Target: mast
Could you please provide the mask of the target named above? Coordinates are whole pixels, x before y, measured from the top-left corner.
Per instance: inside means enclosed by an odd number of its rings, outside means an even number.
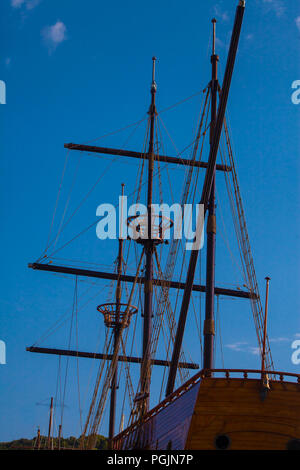
[[[58,450],[61,450],[61,438],[62,426],[63,425],[59,424],[58,435]]]
[[[144,297],[144,312],[143,335],[143,341],[141,375],[142,408],[141,411],[142,415],[148,411],[149,407],[150,378],[151,352],[150,348],[152,329],[152,309],[153,287],[153,262],[154,242],[152,238],[152,208],[153,186],[154,154],[154,136],[156,109],[155,98],[157,88],[155,80],[155,67],[156,57],[152,57],[152,63],[151,103],[149,110],[150,122],[150,130],[148,156],[148,180],[147,203],[148,225],[148,236],[144,244],[146,261],[145,266]]]
[[[118,342],[118,338],[120,334],[121,321],[120,320],[121,296],[121,281],[123,258],[123,241],[122,235],[120,232],[119,241],[117,274],[118,276],[116,291],[116,320],[114,328],[114,350]],[[109,448],[111,448],[112,442],[115,432],[115,425],[116,403],[117,384],[118,370],[118,362],[111,382],[110,409],[109,422]],[[124,185],[122,182],[122,200],[123,202],[124,190]],[[121,209],[121,220],[123,220],[123,203]],[[122,229],[120,224],[120,230]]]
[[[263,343],[262,352],[262,366],[261,364],[262,377],[264,376],[265,368],[266,345],[267,329],[267,323],[268,307],[269,287],[269,283],[271,279],[270,277],[265,277],[266,283],[266,289],[265,306],[264,325]]]
[[[245,0],[239,0],[236,13],[227,60],[222,89],[218,107],[217,117],[214,128],[214,132],[208,160],[208,165],[203,186],[200,204],[204,205],[204,217],[205,217],[209,203],[213,179],[216,167],[216,161],[226,108],[230,87],[235,61],[243,18],[245,7]],[[179,359],[182,344],[186,321],[193,285],[199,249],[191,252],[182,302],[175,339],[171,365],[169,373],[166,391],[167,396],[173,392]]]
[[[53,449],[52,445],[51,444],[51,436],[52,428],[53,410],[53,397],[51,397],[50,406],[50,413],[49,420],[48,435],[47,448],[49,449]]]
[[[214,306],[215,284],[215,258],[216,236],[215,194],[215,170],[214,172],[211,191],[208,207],[207,232],[207,244],[206,267],[206,299],[205,310],[204,333],[203,369],[213,369],[213,353],[215,329],[214,324]],[[213,29],[213,43],[211,59],[212,69],[212,77],[210,85],[211,95],[211,112],[210,135],[210,148],[212,148],[214,131],[217,114],[217,101],[218,87],[217,68],[219,57],[215,53],[216,25],[216,19],[212,19]]]
[[[35,449],[40,450],[40,440],[41,442],[40,435],[40,429],[38,426],[37,435],[36,441],[35,443],[35,447],[33,448],[37,448]]]
[[[269,290],[269,287],[270,277],[265,278],[266,282],[266,286],[265,307],[264,321],[263,342],[262,346],[261,369],[261,383],[260,396],[262,401],[264,401],[267,396],[269,389],[270,391],[269,379],[268,375],[266,372],[266,350],[267,328],[268,305]]]

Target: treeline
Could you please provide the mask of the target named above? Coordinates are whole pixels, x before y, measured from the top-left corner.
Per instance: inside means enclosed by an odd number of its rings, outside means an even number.
[[[28,439],[23,438],[9,442],[0,442],[0,450],[32,450],[37,449],[38,445],[37,439],[36,437]],[[79,449],[80,445],[80,440],[77,438],[72,436],[68,438],[60,438],[60,450],[67,449]],[[107,440],[103,435],[98,435],[97,438],[95,449],[99,450],[103,450],[107,449]],[[48,449],[48,437],[40,435],[40,440],[39,449],[44,450]],[[54,450],[58,450],[58,438],[53,438],[51,441],[51,446]]]

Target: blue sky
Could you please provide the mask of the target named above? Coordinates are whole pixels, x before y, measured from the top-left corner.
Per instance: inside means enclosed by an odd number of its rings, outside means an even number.
[[[198,92],[206,86],[210,78],[211,18],[217,17],[217,49],[220,56],[220,77],[224,70],[236,1],[220,0],[208,2],[122,1],[1,0],[1,34],[0,79],[6,82],[6,105],[1,105],[1,220],[2,272],[0,290],[0,337],[7,345],[7,365],[0,365],[1,395],[2,393],[0,441],[33,436],[39,424],[45,434],[47,427],[47,403],[55,391],[57,359],[25,352],[64,312],[72,307],[74,280],[29,270],[26,264],[37,259],[45,248],[66,155],[63,144],[67,142],[90,142],[117,147],[125,146],[128,130],[102,140],[96,138],[146,117],[150,99],[151,57],[157,55],[158,110],[163,109]],[[291,363],[291,342],[300,335],[299,302],[299,144],[300,106],[291,102],[293,80],[299,80],[300,6],[296,0],[248,0],[228,107],[239,176],[257,275],[263,297],[265,275],[271,276],[269,312],[269,334],[276,369],[300,373],[300,367]],[[259,365],[250,308],[240,301],[234,301],[234,314],[229,299],[219,299],[225,367],[255,368]],[[117,159],[107,171],[107,176],[84,206],[65,239],[95,220],[96,206],[103,202],[116,203],[121,182],[125,180],[128,193],[133,189],[138,163]],[[190,143],[200,102],[197,97],[162,117],[178,149],[182,149]],[[110,266],[116,255],[116,244],[108,242],[104,247],[94,233],[69,247],[60,255]],[[111,160],[85,156],[80,164],[79,178],[70,204],[73,209]],[[94,309],[101,299],[99,294],[81,319],[81,350],[93,350],[102,327]],[[241,285],[239,274],[230,264],[228,254],[224,254],[218,237],[216,284],[232,286]],[[70,390],[67,400],[64,435],[78,434],[78,414],[71,412],[77,403]],[[43,345],[66,348],[69,333],[62,329]],[[66,200],[79,157],[72,155],[66,174],[66,192],[61,195]],[[136,150],[141,149],[143,134],[139,129],[127,146]],[[83,359],[81,382],[88,382],[90,367]],[[175,185],[180,184],[180,170],[171,172]],[[217,181],[221,200],[224,184],[219,176]],[[197,337],[191,347],[197,361]],[[224,204],[224,215],[229,214]]]

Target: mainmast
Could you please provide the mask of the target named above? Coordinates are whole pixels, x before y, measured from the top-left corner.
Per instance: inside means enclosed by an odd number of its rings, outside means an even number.
[[[154,242],[152,235],[152,209],[153,187],[154,153],[154,135],[156,111],[155,98],[157,88],[155,80],[155,67],[156,57],[153,57],[152,72],[151,95],[151,104],[149,109],[150,123],[149,148],[148,151],[148,191],[147,196],[148,236],[144,242],[145,255],[146,259],[145,266],[144,297],[144,312],[143,335],[142,365],[141,368],[141,399],[142,401],[141,412],[142,416],[149,408],[150,377],[151,365],[151,352],[152,314],[153,284],[153,264]]]
[[[215,261],[216,233],[215,197],[215,175],[216,171],[214,171],[211,192],[208,207],[207,232],[207,244],[206,267],[206,299],[205,310],[204,333],[203,369],[213,369],[213,351],[215,330],[214,325],[214,315]],[[212,19],[213,29],[213,43],[211,59],[212,69],[212,77],[210,85],[211,95],[211,112],[210,135],[210,148],[212,148],[214,131],[217,114],[217,101],[218,87],[217,68],[219,57],[215,53],[216,31],[216,19]]]

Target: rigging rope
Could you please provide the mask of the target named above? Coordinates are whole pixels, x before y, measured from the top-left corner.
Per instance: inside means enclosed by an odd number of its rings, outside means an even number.
[[[72,337],[73,323],[74,313],[77,308],[77,275],[75,279],[75,284],[73,302],[72,314],[71,319],[68,344],[68,348],[70,351]],[[60,418],[61,425],[63,425],[63,421],[65,404],[65,400],[67,383],[68,372],[69,364],[69,357],[68,355],[66,362],[66,366],[64,383],[63,394],[62,403],[61,416],[61,420]]]
[[[170,247],[166,264],[166,268],[164,273],[161,272],[162,279],[169,281],[172,279],[175,267],[175,262],[178,251],[179,239],[172,238]],[[199,144],[200,139],[202,134],[202,128],[205,117],[207,113],[207,106],[209,95],[209,90],[207,90],[206,96],[198,129],[194,145],[192,156],[192,160],[195,161],[197,155]],[[169,293],[169,287],[163,286],[161,290],[160,297],[158,301],[158,308],[157,317],[162,316],[167,304],[169,301],[168,291]],[[185,181],[185,185],[181,202],[181,208],[183,208],[187,201],[190,189],[192,179],[192,175],[194,171],[194,166],[189,166],[187,176]],[[153,342],[153,352],[155,352],[157,346],[158,336]],[[199,159],[201,160],[203,145],[202,146],[201,151]],[[172,322],[171,330],[175,326]]]
[[[229,131],[227,125],[226,120],[224,120],[224,130],[228,155],[232,171],[230,172],[232,181],[230,181],[229,176],[224,172],[229,195],[232,202],[235,201],[235,204],[232,204],[235,223],[236,232],[240,248],[242,264],[245,274],[245,280],[251,293],[256,295],[256,299],[251,297],[251,305],[260,351],[262,351],[264,316],[255,271],[250,245],[243,206],[239,187],[237,174],[234,161],[233,153],[230,141]],[[266,369],[270,370],[274,369],[270,346],[268,338],[267,337],[266,365]],[[233,186],[233,191],[230,186],[231,182]]]
[[[129,316],[130,306],[132,299],[139,274],[144,254],[144,248],[143,250],[140,259],[135,278],[132,287],[127,307],[124,313],[123,321],[120,329],[120,333],[115,343],[113,355],[106,372],[103,388],[96,404],[95,399],[91,406],[84,430],[82,442],[84,446],[84,439],[89,425],[89,435],[87,441],[88,448],[92,448],[94,447],[97,431],[99,427],[103,413],[111,380],[115,373],[117,364],[122,335]],[[97,396],[99,384],[96,384],[94,395]],[[94,416],[92,422],[90,423],[92,412]]]

